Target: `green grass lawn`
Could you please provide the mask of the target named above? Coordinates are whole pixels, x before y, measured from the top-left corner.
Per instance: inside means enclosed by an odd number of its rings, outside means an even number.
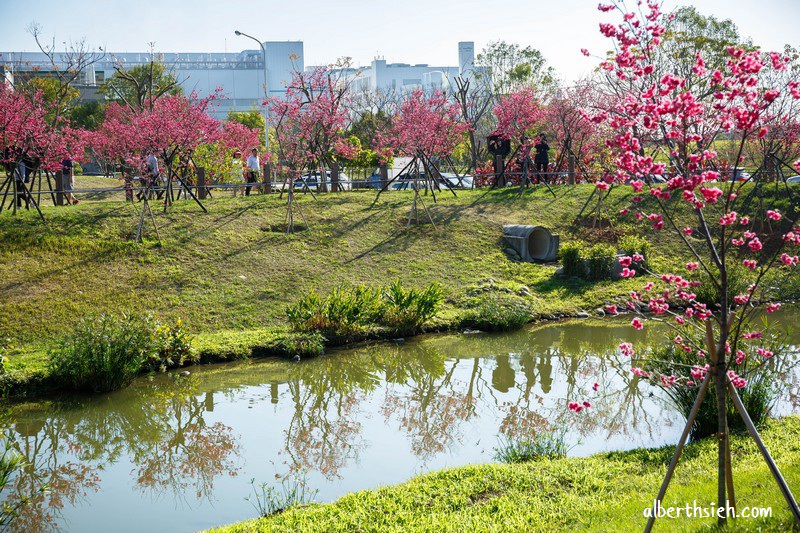
[[[330,504],[295,507],[267,518],[244,522],[215,530],[226,533],[258,531],[298,531],[309,532],[348,531],[413,532],[417,531],[536,532],[588,531],[595,532],[642,531],[647,520],[643,515],[644,509],[651,507],[674,449],[666,447],[594,455],[588,458],[542,459],[514,465],[492,464],[459,467],[420,476],[400,485],[349,494]],[[737,503],[740,512],[744,506],[772,508],[772,518],[739,518],[732,521],[726,531],[797,531],[782,495],[752,441],[744,437],[734,437],[731,442]],[[712,438],[687,447],[662,506],[709,506],[716,496],[716,441]],[[762,435],[790,487],[800,493],[800,417],[789,417],[769,423]],[[654,531],[717,531],[715,518],[696,518],[661,518],[656,521]]]
[[[182,317],[206,345],[220,345],[238,332],[285,329],[285,308],[311,287],[323,293],[339,283],[381,285],[399,277],[407,286],[424,286],[436,281],[444,285],[446,301],[430,328],[445,329],[457,326],[463,313],[481,299],[499,297],[530,307],[534,319],[594,310],[608,302],[621,302],[639,280],[589,282],[556,274],[558,264],[515,263],[506,253],[501,226],[508,223],[542,225],[561,235],[562,242],[577,238],[614,244],[621,235],[638,234],[654,243],[652,263],[658,268],[682,264],[681,243],[664,232],[658,233],[616,213],[630,202],[628,191],[615,187],[604,210],[614,227],[592,228],[592,219],[576,217],[592,193],[593,186],[555,186],[555,198],[544,188],[494,190],[460,191],[457,198],[448,192],[423,198],[435,223],[406,227],[413,196],[412,192],[392,191],[375,200],[375,190],[297,197],[295,221],[306,220],[309,229],[289,235],[282,231],[287,209],[286,198],[277,194],[242,197],[217,196],[205,202],[206,214],[192,200],[179,200],[164,213],[160,204],[153,202],[156,231],[149,217],[145,218],[143,244],[133,243],[142,204],[91,198],[77,206],[43,207],[46,224],[32,211],[0,212],[0,337],[11,337],[18,348],[11,352],[6,380],[46,379],[46,351],[83,316],[93,313],[150,312],[165,320]],[[90,180],[95,185],[118,183],[112,178],[78,176],[78,188]],[[780,285],[787,297],[799,294],[797,279]],[[523,286],[529,288],[530,296],[516,295]],[[647,197],[643,209],[654,209]]]

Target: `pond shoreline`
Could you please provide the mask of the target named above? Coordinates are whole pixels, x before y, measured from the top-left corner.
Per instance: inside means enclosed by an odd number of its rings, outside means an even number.
[[[198,362],[170,369],[167,373],[184,371],[200,365],[223,363],[242,360],[255,360],[272,358],[301,360],[322,355],[329,349],[349,349],[376,343],[402,342],[406,339],[433,333],[445,333],[493,332],[464,328],[459,318],[448,322],[440,321],[433,325],[421,328],[417,333],[399,338],[374,332],[367,333],[363,337],[346,342],[330,342],[319,334],[291,332],[276,328],[267,328],[247,330],[238,330],[195,336],[201,340],[197,343]],[[45,369],[31,374],[18,374],[10,373],[0,374],[0,389],[5,400],[18,401],[41,399],[73,392],[64,384],[56,382]],[[606,313],[602,307],[591,311],[569,311],[541,314],[521,327],[532,327],[552,324],[568,320],[599,319],[636,314],[622,307],[617,314]],[[637,311],[646,316],[654,314],[643,306]],[[779,302],[785,305],[794,304],[795,300]],[[142,372],[140,377],[149,373]],[[297,346],[303,347],[298,351]]]

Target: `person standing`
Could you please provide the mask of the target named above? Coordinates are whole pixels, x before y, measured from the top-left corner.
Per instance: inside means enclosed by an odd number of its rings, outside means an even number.
[[[61,161],[62,179],[62,187],[68,202],[74,205],[79,203],[79,200],[75,197],[73,193],[75,185],[74,180],[74,164],[69,156],[67,156]]]
[[[157,198],[160,199],[163,194],[163,189],[162,191],[156,181],[160,179],[160,170],[158,161],[152,150],[150,150],[146,159],[147,185],[151,189],[158,187]]]
[[[534,146],[535,150],[534,164],[535,164],[537,175],[540,181],[544,180],[546,182],[548,181],[546,176],[542,175],[547,173],[549,162],[549,157],[548,152],[550,148],[547,142],[545,134],[541,134],[536,145]]]
[[[244,162],[242,159],[242,153],[237,149],[233,154],[232,165],[232,179],[234,186],[234,198],[238,193],[245,181],[244,174]]]
[[[247,165],[247,185],[245,188],[245,195],[249,197],[253,182],[257,183],[260,173],[260,161],[257,148],[253,148],[250,155],[247,160],[246,167]]]

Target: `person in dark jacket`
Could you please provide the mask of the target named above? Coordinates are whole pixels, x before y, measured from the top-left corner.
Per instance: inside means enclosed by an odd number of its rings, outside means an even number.
[[[547,182],[547,178],[544,174],[548,171],[549,159],[548,152],[550,148],[545,135],[541,134],[538,139],[538,143],[534,146],[535,152],[534,162],[536,169],[538,180]]]

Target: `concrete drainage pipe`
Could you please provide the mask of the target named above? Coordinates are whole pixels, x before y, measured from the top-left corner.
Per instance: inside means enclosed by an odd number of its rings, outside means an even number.
[[[522,260],[527,261],[531,261],[548,262],[556,260],[559,243],[559,235],[554,235],[546,228],[541,226],[519,225],[503,225],[504,237],[513,249],[516,250]]]

